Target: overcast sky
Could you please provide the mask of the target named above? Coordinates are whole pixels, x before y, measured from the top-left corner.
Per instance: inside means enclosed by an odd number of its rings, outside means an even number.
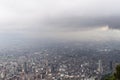
[[[27,38],[36,38],[34,39],[41,38],[53,38],[75,40],[84,40],[88,39],[97,40],[116,39],[120,40],[120,31],[119,29],[120,25],[119,20],[120,22],[120,1],[118,0],[1,0],[0,3],[0,37],[7,36],[16,37],[20,36]]]

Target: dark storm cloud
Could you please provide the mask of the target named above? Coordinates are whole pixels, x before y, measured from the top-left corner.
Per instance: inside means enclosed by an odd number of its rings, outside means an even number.
[[[78,30],[87,29],[92,31],[89,31],[93,34],[97,34],[95,32],[95,30],[90,30],[97,27],[104,26],[108,25],[110,28],[117,29],[119,29],[119,25],[120,17],[110,17],[113,16],[119,16],[120,12],[119,7],[120,9],[120,4],[119,6],[120,1],[118,0],[1,0],[0,3],[0,35],[2,32],[2,34],[6,33],[8,34],[12,33],[13,34],[20,34],[21,36],[30,37],[35,37],[33,36],[40,37],[56,37],[54,38],[59,37],[60,34],[62,38],[66,33],[67,30],[69,33],[70,38],[72,33],[73,35],[74,30]],[[110,36],[112,34],[112,30],[111,32]],[[115,35],[116,33],[118,31],[115,31]],[[74,33],[76,34],[81,34],[79,33]],[[81,36],[79,37],[83,37],[85,36]],[[105,35],[104,33],[102,36]],[[76,36],[78,37],[80,35]],[[104,16],[106,17],[101,17]]]
[[[85,28],[92,28],[104,26],[108,25],[110,27],[108,28],[115,29],[120,29],[120,16],[116,16],[102,17],[74,17],[76,16],[70,17],[72,16],[66,17],[62,17],[62,16],[59,18],[57,18],[46,20],[45,23],[46,24],[50,26],[54,26],[58,27],[71,29],[76,28],[74,29],[82,28],[80,29]]]

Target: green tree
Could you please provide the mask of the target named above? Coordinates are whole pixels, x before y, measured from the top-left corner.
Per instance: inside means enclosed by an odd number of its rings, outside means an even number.
[[[116,80],[114,76],[115,75],[112,75],[105,77],[106,78],[102,80]]]
[[[120,80],[120,64],[116,66],[116,73],[115,71],[114,75],[116,79],[116,80]]]
[[[114,74],[109,74],[104,77],[102,77],[104,78],[100,80],[120,80],[120,64],[116,66],[116,70]]]

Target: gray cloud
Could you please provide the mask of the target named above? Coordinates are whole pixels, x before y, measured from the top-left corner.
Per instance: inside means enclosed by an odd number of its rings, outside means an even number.
[[[58,36],[54,34],[61,34],[60,32],[63,31],[63,32],[67,31],[69,32],[70,31],[87,29],[91,29],[102,26],[107,25],[111,28],[115,29],[119,29],[120,25],[119,20],[120,22],[120,10],[119,12],[120,4],[119,6],[120,1],[118,0],[5,0],[1,0],[0,3],[0,34],[2,31],[2,34],[6,33],[7,34],[11,33],[14,34],[20,34],[23,36],[26,34],[34,36],[36,36],[36,34],[38,34],[37,36]],[[66,33],[62,34],[63,36]]]
[[[74,16],[70,16],[68,17],[61,17],[53,19],[47,20],[46,19],[45,24],[50,25],[48,26],[53,26],[65,28],[71,29],[75,30],[73,29],[81,29],[90,28],[88,29],[92,28],[104,26],[108,25],[110,27],[108,28],[115,29],[120,29],[120,21],[119,23],[120,19],[120,16],[116,16],[102,17],[81,17],[77,16],[79,17]]]

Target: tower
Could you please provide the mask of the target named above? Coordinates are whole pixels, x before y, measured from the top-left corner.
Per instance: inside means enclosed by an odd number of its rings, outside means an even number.
[[[110,71],[114,70],[113,69],[113,61],[110,61],[109,66]]]
[[[98,62],[98,72],[101,73],[103,72],[102,61],[100,59]]]
[[[24,62],[24,72],[27,73],[28,73],[27,66],[27,62]]]

